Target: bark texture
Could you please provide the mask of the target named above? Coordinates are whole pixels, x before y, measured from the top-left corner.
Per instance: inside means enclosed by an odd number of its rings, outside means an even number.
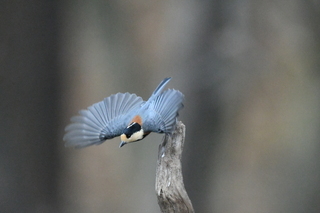
[[[157,168],[156,177],[156,185],[155,187],[158,199],[158,203],[162,212],[165,213],[190,212],[194,212],[192,204],[184,187],[182,171],[181,160],[183,150],[185,135],[185,126],[180,120],[177,124],[176,129],[172,135],[165,135],[163,141],[159,147]]]

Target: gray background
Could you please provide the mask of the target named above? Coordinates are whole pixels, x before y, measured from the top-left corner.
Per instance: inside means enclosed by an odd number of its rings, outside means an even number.
[[[135,93],[147,99],[153,90],[164,77],[173,77],[167,87],[178,89],[186,95],[185,106],[180,117],[187,128],[183,167],[185,185],[196,212],[234,213],[320,212],[319,100],[320,40],[320,5],[318,1],[307,0],[253,1],[188,0],[108,1],[74,1],[14,1],[0,2],[0,201],[0,212],[77,212],[81,213],[124,212],[160,212],[154,190],[157,150],[163,135],[152,134],[142,141],[119,149],[119,137],[101,145],[78,150],[64,148],[63,140],[64,128],[78,111],[116,92],[127,92]]]

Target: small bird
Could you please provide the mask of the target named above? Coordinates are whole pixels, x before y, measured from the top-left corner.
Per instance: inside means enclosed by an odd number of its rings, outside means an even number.
[[[183,106],[184,95],[179,91],[172,89],[163,90],[165,86],[172,78],[165,78],[158,86],[147,101],[143,101],[143,99],[135,94],[125,93],[117,93],[106,98],[102,101],[94,104],[86,110],[80,110],[79,115],[71,118],[71,122],[65,129],[66,133],[63,138],[66,142],[65,146],[70,147],[82,148],[92,145],[98,145],[109,139],[120,136],[121,140],[120,147],[132,142],[140,141],[152,132],[170,134],[174,129],[179,111]]]

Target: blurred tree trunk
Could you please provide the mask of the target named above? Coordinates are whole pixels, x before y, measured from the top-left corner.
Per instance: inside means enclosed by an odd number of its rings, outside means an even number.
[[[57,1],[2,1],[0,5],[0,35],[1,39],[0,46],[0,127],[0,212],[57,212],[57,171],[59,164],[59,159],[57,153],[57,107],[59,103],[58,93],[57,50],[57,12],[58,6]]]
[[[115,92],[134,92],[146,98],[161,78],[173,76],[174,87],[186,94],[185,108],[179,118],[188,126],[183,161],[185,185],[196,212],[300,212],[304,209],[319,213],[318,197],[319,175],[319,94],[319,4],[315,1],[191,1],[142,1],[128,3],[124,1],[86,1],[71,3],[65,13],[66,23],[64,40],[66,77],[66,106],[69,111],[68,118],[81,107],[85,107]],[[146,143],[155,139],[147,138],[142,141],[119,151],[112,141],[98,147],[92,147],[77,153],[68,151],[68,169],[70,179],[64,180],[64,192],[71,212],[100,212],[111,211],[150,212],[155,210],[152,186],[155,150],[156,145]]]
[[[190,125],[185,122],[194,134],[186,138],[185,183],[196,212],[303,212],[304,208],[311,212],[319,212],[319,205],[313,201],[319,200],[319,179],[315,179],[319,174],[320,163],[319,154],[319,53],[320,49],[319,42],[319,4],[313,1],[205,1],[193,8],[197,30],[188,31],[191,27],[186,27],[180,36],[194,33],[192,51],[181,60],[185,60],[184,70],[190,74],[190,96],[195,104],[192,108]],[[170,29],[184,25],[180,22]],[[176,50],[180,48],[172,45],[172,49]],[[195,153],[201,153],[196,158]]]

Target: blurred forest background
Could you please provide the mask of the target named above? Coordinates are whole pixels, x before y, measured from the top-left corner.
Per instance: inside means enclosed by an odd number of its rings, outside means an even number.
[[[185,107],[181,112],[180,118],[187,127],[183,164],[185,185],[196,212],[235,213],[320,212],[320,83],[320,2],[315,0],[279,0],[275,1],[217,0],[125,1],[121,0],[17,1],[4,0],[0,5],[0,212],[50,213],[59,212],[73,213],[132,212],[143,213],[160,212],[154,189],[155,173],[158,147],[163,135],[153,134],[142,141],[119,149],[120,138],[113,139],[101,145],[78,150],[65,148],[62,140],[64,128],[78,111],[116,92],[134,92],[146,99],[164,77],[173,77],[168,86],[182,91],[185,95]]]

